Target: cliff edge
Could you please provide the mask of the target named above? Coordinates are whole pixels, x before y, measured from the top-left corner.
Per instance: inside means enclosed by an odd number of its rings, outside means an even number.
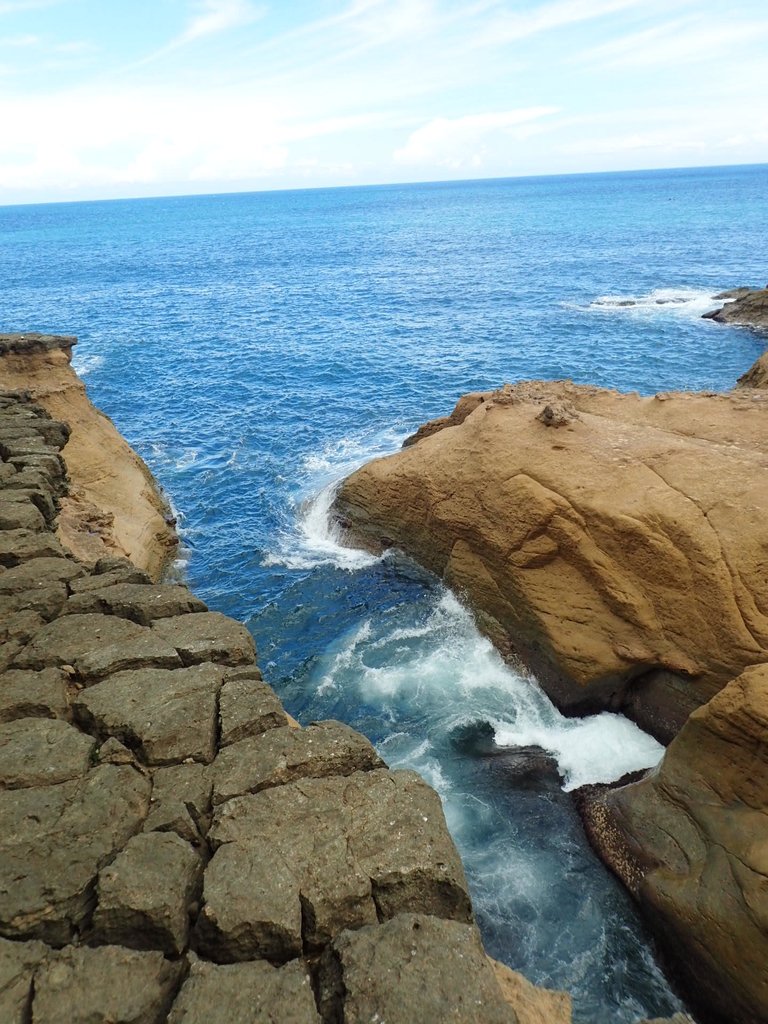
[[[170,521],[169,509],[149,469],[117,431],[112,421],[91,404],[84,385],[70,365],[76,337],[18,333],[0,335],[0,389],[25,391],[54,418],[64,422],[69,428],[66,465],[70,480],[67,494],[61,500],[57,530],[61,542],[79,558],[91,564],[108,555],[126,557],[153,579],[158,580],[176,550],[177,538]]]

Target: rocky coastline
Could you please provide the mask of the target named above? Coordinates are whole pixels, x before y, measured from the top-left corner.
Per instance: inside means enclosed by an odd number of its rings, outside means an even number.
[[[663,944],[702,1022],[754,1024],[768,1020],[768,581],[768,402],[764,356],[729,394],[667,393],[647,398],[564,382],[527,382],[461,398],[451,415],[424,425],[399,453],[363,466],[342,483],[334,506],[340,529],[350,542],[377,551],[395,544],[442,577],[467,599],[481,627],[507,657],[534,670],[546,691],[568,713],[619,709],[669,745],[660,766],[642,779],[616,788],[596,787],[578,797],[588,833],[597,851],[635,897]]]
[[[706,319],[710,319],[720,323],[751,327],[761,330],[768,330],[768,285],[766,288],[756,289],[745,287],[736,288],[719,293],[712,298],[723,301],[724,305],[702,316]]]
[[[390,771],[364,737],[337,721],[296,727],[256,666],[253,640],[243,625],[212,611],[180,584],[159,583],[129,558],[71,549],[56,521],[78,487],[67,456],[77,429],[85,445],[90,422],[105,437],[97,412],[84,416],[82,390],[71,395],[78,426],[55,419],[27,390],[0,390],[0,821],[0,1019],[5,1024],[140,1024],[265,1021],[274,1024],[358,1024],[381,1018],[393,1024],[440,1020],[484,1024],[569,1024],[570,997],[536,988],[484,954],[461,865],[435,792],[411,771]],[[18,383],[27,358],[38,395],[45,395],[43,363],[59,371],[73,339],[5,335],[0,371]],[[137,541],[122,535],[118,508],[106,531],[95,529],[98,544],[124,549]]]

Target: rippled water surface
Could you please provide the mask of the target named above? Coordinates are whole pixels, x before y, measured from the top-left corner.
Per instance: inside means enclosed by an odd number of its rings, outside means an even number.
[[[334,481],[368,458],[391,451],[424,419],[447,412],[461,393],[521,379],[563,377],[629,390],[727,389],[763,350],[765,341],[752,332],[700,320],[715,291],[740,284],[764,285],[768,168],[755,167],[0,208],[0,328],[78,333],[76,362],[93,398],[144,456],[170,494],[182,524],[189,583],[211,606],[246,621],[255,635],[266,674],[301,721],[338,716],[368,734],[391,764],[412,766],[438,789],[466,867],[488,949],[535,980],[573,993],[576,1021],[624,1024],[679,1008],[629,900],[587,848],[567,790],[655,763],[661,749],[617,715],[565,721],[534,684],[506,668],[450,592],[401,555],[378,559],[338,549],[325,520]],[[532,776],[506,749],[541,745],[554,756],[551,766]]]

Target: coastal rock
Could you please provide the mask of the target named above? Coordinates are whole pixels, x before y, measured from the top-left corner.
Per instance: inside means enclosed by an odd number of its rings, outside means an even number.
[[[583,811],[593,844],[642,905],[675,964],[702,1006],[733,1024],[749,1024],[768,1019],[768,798],[768,664],[747,669],[692,715],[670,746],[657,770],[633,785],[585,795]]]
[[[115,944],[137,949],[158,949],[171,956],[180,954],[187,945],[190,909],[198,898],[202,880],[202,865],[198,856],[188,844],[172,832],[146,832],[132,837],[114,861],[100,872],[97,887],[97,905],[93,919],[93,940],[105,944]]]
[[[218,612],[199,611],[186,614],[176,614],[171,618],[156,619],[152,624],[153,631],[176,649],[184,665],[192,665],[207,661],[232,666],[253,664],[256,653],[253,637],[244,626]]]
[[[392,1024],[411,1024],[415,1021],[454,1022],[458,1024],[520,1024],[521,1019],[503,996],[491,965],[484,953],[476,928],[466,924],[413,914],[401,914],[381,925],[341,932],[323,956],[320,969],[320,1005],[324,1020],[340,1024],[366,1024],[377,1019]]]
[[[376,550],[395,544],[448,581],[473,604],[480,625],[504,653],[523,659],[560,706],[574,712],[625,708],[666,741],[679,730],[691,707],[701,704],[744,667],[768,659],[768,574],[763,569],[768,538],[764,509],[768,506],[768,403],[760,392],[746,389],[727,395],[673,394],[645,398],[564,382],[526,382],[479,396],[470,414],[394,455],[368,463],[343,482],[334,506],[351,542]],[[570,406],[579,417],[554,430],[539,421],[543,409]],[[644,700],[644,691],[652,682],[653,694]]]
[[[212,1024],[220,1015],[222,1007],[226,1007],[226,1024],[321,1024],[316,1008],[309,974],[306,965],[297,959],[277,969],[265,961],[224,965],[220,966],[202,961],[195,961],[168,1018],[168,1024]]]
[[[39,672],[16,670],[8,670],[0,675],[0,723],[26,718],[56,718],[65,719],[68,714],[68,705],[66,681],[68,677],[58,669],[50,668]]]
[[[65,610],[65,614],[102,613],[131,620],[146,627],[152,625],[156,619],[179,616],[192,612],[203,612],[207,610],[205,604],[185,587],[172,584],[159,584],[155,585],[121,583],[94,590],[90,590],[74,594],[70,597]]]
[[[82,656],[94,651],[136,638],[144,632],[141,626],[123,619],[103,614],[64,615],[36,631],[31,641],[15,658],[15,667],[41,670],[50,666],[71,665]]]
[[[31,1008],[35,973],[50,951],[42,942],[14,942],[0,938],[0,1020],[7,1024],[29,1024],[31,1017]]]
[[[535,986],[522,975],[496,960],[489,958],[498,984],[505,999],[515,1010],[519,1024],[572,1024],[572,999],[567,993]]]
[[[760,329],[768,329],[768,287],[763,289],[756,289],[740,288],[721,293],[713,298],[729,300],[720,308],[704,314],[704,318],[713,320],[717,322],[748,326]]]
[[[274,691],[262,679],[260,671],[254,666],[235,670],[226,673],[220,696],[221,747],[223,747],[260,734],[269,729],[279,728],[289,724],[289,719]]]
[[[768,351],[760,356],[748,371],[738,378],[737,383],[737,387],[744,388],[768,389]]]
[[[206,765],[194,763],[156,769],[153,776],[152,804],[144,826],[144,831],[173,832],[195,847],[202,847],[209,828],[212,811],[212,783],[210,769]]]
[[[19,719],[0,726],[0,787],[8,790],[39,786],[53,785],[83,776],[91,767],[96,746],[96,741],[61,720],[44,718]]]

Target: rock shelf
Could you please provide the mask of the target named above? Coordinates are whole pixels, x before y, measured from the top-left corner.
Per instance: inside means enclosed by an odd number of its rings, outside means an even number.
[[[244,626],[209,610],[183,586],[154,582],[126,558],[105,557],[90,565],[74,557],[55,536],[57,509],[68,490],[67,466],[61,454],[70,432],[21,392],[0,392],[0,842],[0,1020],[5,1024],[140,1024],[261,1021],[282,1024],[367,1021],[385,1016],[388,1024],[408,1024],[415,1020],[513,1024],[540,1021],[536,988],[519,984],[509,1001],[480,942],[460,860],[449,836],[438,797],[414,772],[388,770],[366,739],[340,723],[324,722],[297,730],[256,666],[253,641]],[[570,1021],[568,996],[539,992],[551,1021]]]

